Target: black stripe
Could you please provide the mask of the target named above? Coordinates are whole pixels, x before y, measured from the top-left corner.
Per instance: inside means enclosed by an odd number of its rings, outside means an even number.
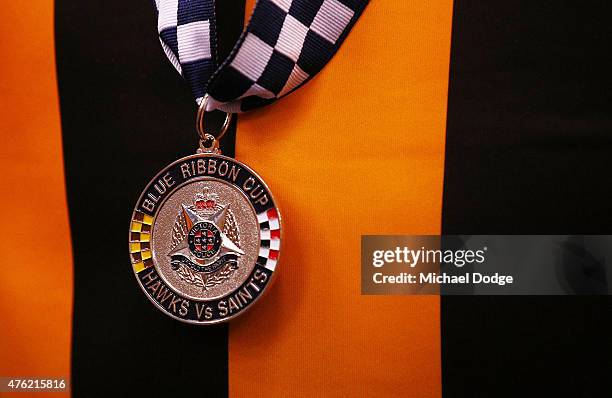
[[[169,64],[160,47],[156,32],[156,19],[151,0],[88,2],[56,0],[56,53],[65,161],[65,169],[74,257],[74,303],[72,357],[72,392],[76,397],[148,396],[228,396],[228,375],[227,326],[203,327],[182,324],[157,311],[140,290],[132,273],[127,248],[127,230],[132,209],[141,189],[158,170],[180,156],[193,153],[197,144],[194,126],[195,106],[187,86]],[[220,29],[220,52],[226,54],[241,30],[244,13],[244,0],[225,0],[218,19]],[[233,156],[235,125],[223,141],[225,153]]]
[[[443,212],[443,232],[449,233],[477,234],[482,233],[612,233],[612,185],[609,178],[612,143],[611,59],[609,53],[612,34],[607,3],[508,1],[500,2],[456,0],[454,7]],[[443,393],[447,397],[469,397],[532,396],[538,391],[550,396],[604,396],[603,388],[608,377],[611,329],[609,319],[610,297],[443,297],[442,304]]]

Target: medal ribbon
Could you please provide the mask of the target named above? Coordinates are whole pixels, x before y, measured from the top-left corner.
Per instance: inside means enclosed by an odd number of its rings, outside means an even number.
[[[198,105],[208,93],[207,112],[217,109],[230,113],[243,112],[267,105],[295,90],[314,76],[329,62],[342,43],[367,4],[369,0],[258,0],[250,20],[228,57],[220,63],[217,59],[214,0],[156,0],[158,15],[158,29],[161,45],[170,61],[187,82]]]

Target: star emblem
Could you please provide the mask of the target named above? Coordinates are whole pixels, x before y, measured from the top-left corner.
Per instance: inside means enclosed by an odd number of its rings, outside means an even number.
[[[199,223],[212,223],[219,231],[221,239],[219,250],[211,262],[222,256],[228,254],[241,255],[245,254],[223,231],[227,217],[229,204],[224,206],[219,210],[212,214],[203,216],[183,204],[181,213],[187,227],[188,231],[192,231],[193,226]],[[181,255],[194,262],[202,263],[202,261],[194,256],[188,243],[188,239],[184,238],[178,246],[171,251],[168,255],[170,257]]]

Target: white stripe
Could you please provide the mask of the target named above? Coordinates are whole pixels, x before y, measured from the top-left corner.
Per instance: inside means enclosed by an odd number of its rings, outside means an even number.
[[[277,262],[276,260],[267,260],[267,262],[265,268],[269,269],[270,271],[274,271],[276,266]]]
[[[289,11],[292,1],[293,0],[271,0],[271,1],[284,11],[287,12]]]
[[[177,22],[178,0],[160,0],[158,4],[158,9],[159,13],[158,20],[158,32],[161,32],[163,29],[177,27]]]
[[[261,230],[260,233],[260,238],[263,240],[269,240],[271,235],[270,232],[270,230]]]
[[[257,218],[259,223],[267,222],[268,220],[267,212],[263,212],[258,214],[257,213]]]
[[[163,49],[168,58],[172,64],[178,72],[178,73],[182,75],[182,69],[180,64],[178,60],[175,55],[170,48],[160,37],[159,39]]]
[[[275,96],[275,94],[257,84],[253,84],[246,92],[239,97],[239,99],[240,99],[251,96],[255,96],[268,99],[276,97]]]
[[[272,239],[270,242],[270,249],[275,250],[279,250],[280,248],[280,239]]]
[[[309,75],[305,72],[296,64],[289,77],[285,85],[281,91],[278,96],[280,97],[286,94],[292,90],[307,79]]]
[[[239,72],[250,79],[254,82],[260,77],[268,63],[274,49],[252,33],[248,33],[238,51],[238,52],[230,65]]]
[[[325,0],[315,17],[310,27],[315,32],[333,44],[337,41],[340,36],[347,26],[355,12],[343,4],[336,0]]]
[[[303,47],[307,32],[309,29],[296,19],[289,14],[285,19],[275,47],[276,50],[285,55],[295,62],[297,62]]]
[[[236,110],[231,106],[235,103],[231,102],[226,102],[220,101],[209,94],[208,97],[208,102],[206,105],[206,111],[211,112],[215,110],[215,109],[219,109],[223,108],[223,112],[235,113],[240,111],[240,102],[238,105],[238,110]],[[199,101],[197,105],[200,105]]]
[[[213,107],[209,106],[211,105],[210,101],[207,106],[207,110],[210,111],[217,109],[227,113],[240,113],[241,111],[241,102],[239,101],[235,101],[233,102],[224,103],[220,102],[215,102]],[[221,105],[216,105],[219,104]]]
[[[270,248],[261,247],[259,250],[259,256],[266,258],[268,258]]]
[[[177,37],[179,53],[179,58],[181,63],[191,62],[211,58],[210,41],[210,25],[208,20],[204,21],[198,21],[183,25],[177,26]]]
[[[280,228],[278,219],[274,218],[276,219],[272,219],[269,221],[270,229],[272,230],[276,230]]]

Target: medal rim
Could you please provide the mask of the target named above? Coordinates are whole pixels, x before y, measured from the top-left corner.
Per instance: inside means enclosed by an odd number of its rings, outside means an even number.
[[[156,173],[147,183],[138,198],[131,214],[128,229],[128,255],[130,258],[130,266],[138,285],[141,289],[148,300],[155,305],[156,308],[164,314],[183,323],[198,325],[210,325],[226,323],[248,312],[262,297],[266,296],[276,279],[277,269],[282,257],[283,235],[283,226],[282,215],[275,197],[269,188],[265,180],[249,166],[237,159],[225,155],[214,153],[198,153],[182,157],[168,164]],[[238,163],[252,174],[259,179],[270,196],[276,210],[279,225],[280,235],[277,262],[275,268],[271,272],[270,279],[256,298],[240,311],[230,316],[218,319],[199,321],[183,319],[167,311],[154,300],[150,296],[141,282],[131,260],[130,243],[130,228],[139,204],[146,193],[148,188],[164,171],[178,163],[193,159],[204,157],[215,157],[232,161]],[[195,302],[201,300],[195,300],[185,296],[181,292],[180,297]],[[221,298],[230,296],[235,290],[234,290]],[[159,204],[158,211],[167,199]],[[177,291],[172,286],[168,285],[173,291]],[[261,236],[260,239],[260,249],[261,247]],[[236,188],[243,192],[240,188]]]

